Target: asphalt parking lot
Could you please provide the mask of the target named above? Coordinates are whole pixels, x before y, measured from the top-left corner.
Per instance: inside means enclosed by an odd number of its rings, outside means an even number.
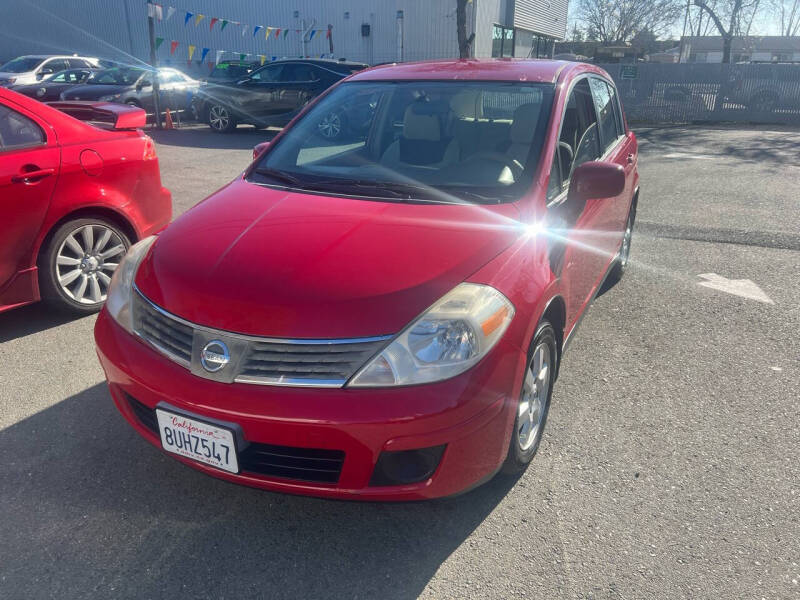
[[[499,478],[461,497],[426,503],[382,504],[336,502],[256,491],[208,478],[166,457],[137,436],[115,411],[92,346],[93,317],[69,321],[36,305],[0,316],[0,598],[463,598],[673,598],[677,597],[796,598],[800,595],[800,223],[800,131],[758,128],[640,128],[642,189],[631,266],[623,281],[597,298],[565,357],[539,455],[520,479]],[[173,190],[176,216],[228,181],[247,165],[254,145],[272,134],[245,129],[223,137],[196,128],[156,134],[164,183]],[[755,297],[747,298],[699,285],[711,274],[757,285],[731,284]]]

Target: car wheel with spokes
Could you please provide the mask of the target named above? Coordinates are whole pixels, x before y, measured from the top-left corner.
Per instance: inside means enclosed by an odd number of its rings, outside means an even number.
[[[343,115],[336,111],[332,111],[324,116],[317,126],[317,130],[322,137],[328,140],[335,140],[340,136],[344,128],[344,120]]]
[[[507,473],[518,473],[524,470],[536,454],[541,440],[549,409],[552,387],[557,371],[558,355],[555,331],[549,322],[543,321],[539,326],[529,351],[528,360],[523,378],[522,387],[516,407],[516,414],[507,457],[502,470]]]
[[[215,104],[210,106],[208,113],[208,122],[212,130],[218,133],[228,133],[234,130],[237,124],[229,109],[221,105]]]
[[[100,218],[84,218],[67,222],[56,230],[40,255],[39,266],[41,294],[44,300],[60,308],[81,314],[91,313],[100,309],[106,298],[113,273],[130,246],[130,239],[117,225]]]

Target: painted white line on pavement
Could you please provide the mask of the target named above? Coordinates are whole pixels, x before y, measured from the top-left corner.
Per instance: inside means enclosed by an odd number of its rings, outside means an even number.
[[[689,159],[708,160],[712,160],[721,158],[716,156],[701,154],[697,154],[678,152],[663,155],[663,158],[678,158]]]
[[[729,279],[714,273],[698,274],[697,276],[706,280],[698,283],[698,285],[757,301],[774,305],[774,301],[762,291],[760,287],[752,281],[747,279]]]

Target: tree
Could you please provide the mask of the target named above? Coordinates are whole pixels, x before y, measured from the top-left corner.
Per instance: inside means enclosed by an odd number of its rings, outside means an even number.
[[[459,52],[459,57],[463,59],[470,57],[471,46],[475,36],[474,32],[468,36],[466,32],[466,23],[467,5],[471,0],[457,0],[456,21]]]
[[[580,0],[578,11],[579,16],[586,25],[588,37],[607,44],[628,42],[638,31],[647,30],[657,36],[668,32],[683,14],[685,7],[683,0]]]
[[[772,11],[780,20],[780,35],[787,37],[797,36],[800,31],[800,0],[772,0],[771,4]]]
[[[693,0],[693,4],[705,12],[714,24],[723,40],[723,63],[730,63],[733,38],[737,35],[747,34],[760,4],[760,0],[719,0],[711,4],[705,0]]]

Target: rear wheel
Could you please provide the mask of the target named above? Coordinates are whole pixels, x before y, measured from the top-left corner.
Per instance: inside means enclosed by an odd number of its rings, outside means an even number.
[[[228,133],[233,131],[236,127],[237,123],[230,111],[227,107],[216,104],[210,106],[208,113],[208,122],[212,130],[218,133]]]
[[[530,348],[520,396],[517,405],[515,420],[506,460],[502,468],[503,472],[512,474],[522,472],[532,460],[538,449],[546,422],[549,409],[552,387],[557,371],[558,355],[555,331],[549,322],[543,321],[539,327]]]
[[[56,230],[41,253],[39,261],[39,276],[42,299],[58,308],[81,314],[87,314],[99,310],[106,299],[112,274],[130,246],[130,239],[117,225],[101,218],[83,218],[67,222]]]

